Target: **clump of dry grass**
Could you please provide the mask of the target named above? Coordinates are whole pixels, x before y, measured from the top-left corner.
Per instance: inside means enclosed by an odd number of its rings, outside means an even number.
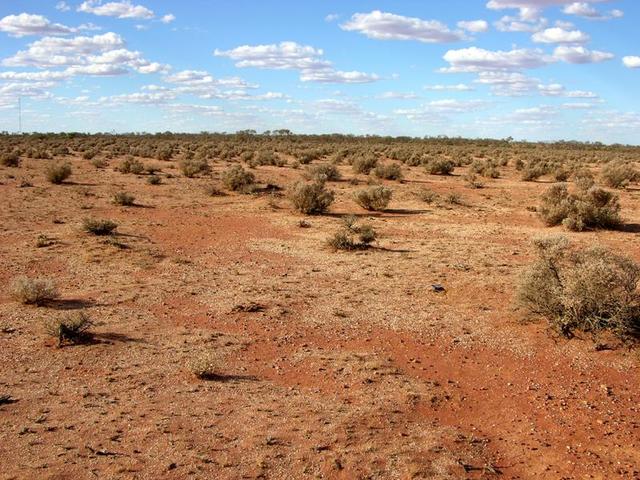
[[[14,299],[24,304],[41,306],[58,298],[59,294],[54,281],[47,278],[30,278],[26,276],[20,276],[13,280],[11,287],[11,294]]]
[[[356,216],[348,216],[343,219],[343,227],[327,240],[328,245],[335,250],[360,250],[368,248],[377,238],[377,233],[371,224],[358,224]]]
[[[632,182],[638,181],[640,178],[640,173],[631,163],[623,161],[611,161],[604,166],[601,173],[602,178],[606,185],[613,188],[625,188]]]
[[[179,165],[180,169],[184,176],[188,178],[192,178],[198,175],[203,174],[207,174],[211,171],[211,167],[205,158],[193,158],[189,159],[182,159]]]
[[[45,176],[48,181],[53,184],[61,184],[72,175],[72,170],[71,165],[67,163],[61,164],[56,163],[48,166],[45,171]]]
[[[79,312],[75,314],[69,314],[57,319],[51,319],[45,323],[45,329],[48,334],[58,339],[58,345],[61,346],[66,342],[73,344],[80,343],[90,337],[89,330],[93,325],[93,323],[88,315],[83,312]]]
[[[602,247],[595,246],[580,250],[572,249],[566,237],[556,236],[534,240],[537,259],[522,275],[517,294],[517,300],[532,313],[545,317],[553,328],[567,337],[573,336],[575,331],[595,332],[608,329],[620,337],[637,337],[640,333],[640,294],[637,289],[640,278],[640,266],[632,260]]]
[[[355,174],[356,173],[368,175],[377,165],[378,163],[378,157],[374,154],[370,153],[368,154],[364,154],[352,160],[352,168]]]
[[[131,173],[132,174],[138,175],[142,174],[145,170],[144,164],[140,160],[136,159],[132,156],[127,156],[120,164],[117,169],[120,173],[127,174]]]
[[[335,165],[327,163],[320,163],[322,164],[313,165],[308,168],[304,173],[304,178],[311,181],[318,182],[334,181],[338,181],[342,178],[340,173],[338,169]]]
[[[575,193],[570,193],[565,184],[557,184],[550,187],[542,197],[542,202],[538,212],[543,221],[549,226],[553,226],[561,224],[574,231],[583,231],[589,229],[610,229],[618,227],[622,222],[619,214],[620,208],[618,196],[613,193],[597,187],[592,187],[587,190],[578,189]]]
[[[12,152],[7,152],[0,154],[0,165],[8,167],[20,167],[20,157],[19,152],[15,151],[10,151]]]
[[[380,163],[374,168],[373,173],[377,178],[389,180],[395,180],[399,181],[403,179],[403,175],[402,170],[399,164],[395,163],[390,163],[384,164]]]
[[[85,218],[82,223],[82,227],[85,232],[90,233],[94,235],[101,236],[112,235],[115,231],[118,226],[118,224],[110,220],[105,219],[101,219]]]
[[[113,204],[121,206],[133,206],[135,203],[135,196],[129,193],[125,192],[116,192],[113,197]]]
[[[434,158],[425,163],[425,167],[428,173],[432,175],[449,175],[454,172],[455,167],[455,163],[451,160],[440,158]]]
[[[384,211],[390,202],[392,197],[392,190],[382,186],[374,186],[355,192],[354,197],[355,201],[364,209],[374,211]]]
[[[219,361],[211,352],[205,352],[195,356],[189,360],[187,365],[190,371],[198,378],[204,380],[214,380],[220,377],[219,368]]]
[[[320,214],[325,213],[333,202],[335,197],[334,193],[326,189],[324,182],[314,182],[310,183],[300,182],[296,182],[289,188],[288,197],[292,203],[295,209],[302,213],[309,215]]]

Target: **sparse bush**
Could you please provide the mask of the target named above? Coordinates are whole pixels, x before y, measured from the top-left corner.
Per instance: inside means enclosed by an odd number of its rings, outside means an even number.
[[[476,160],[471,163],[470,170],[471,172],[482,176],[488,178],[499,178],[500,173],[497,167],[497,163],[493,161],[489,160]]]
[[[387,207],[392,197],[392,190],[382,186],[378,186],[360,190],[354,194],[354,199],[359,205],[367,210],[382,211]]]
[[[20,154],[16,151],[11,152],[7,152],[0,155],[0,164],[6,167],[20,167]]]
[[[625,188],[632,182],[638,181],[640,178],[640,172],[637,171],[632,164],[622,161],[611,161],[604,166],[601,173],[602,178],[606,185],[613,188]]]
[[[139,175],[143,173],[145,169],[144,164],[140,160],[136,159],[132,156],[128,156],[121,162],[117,169],[120,173],[127,174],[131,173],[132,174]]]
[[[127,192],[117,192],[113,197],[113,202],[115,205],[126,206],[133,206],[135,202],[135,197]]]
[[[380,163],[374,168],[373,173],[377,178],[389,180],[402,180],[403,177],[402,170],[399,164],[395,163],[381,164]]]
[[[80,343],[90,337],[88,330],[93,326],[93,323],[87,314],[83,312],[79,312],[75,314],[69,314],[59,319],[51,319],[45,324],[45,328],[48,334],[58,339],[58,345],[62,346],[65,341],[73,344]]]
[[[447,203],[451,205],[463,205],[463,202],[461,197],[457,193],[453,193],[453,192],[446,195],[445,194],[444,201]]]
[[[31,304],[40,306],[58,298],[58,292],[53,280],[45,278],[31,278],[24,276],[20,276],[14,280],[11,286],[11,293],[14,299],[24,304]]]
[[[341,175],[337,167],[332,164],[323,163],[311,166],[304,172],[304,177],[305,179],[317,182],[334,181],[338,181],[341,179]]]
[[[53,164],[47,167],[45,171],[46,177],[49,182],[53,184],[60,184],[70,177],[72,173],[72,169],[70,164],[67,163],[63,164]]]
[[[540,216],[547,225],[552,226],[562,224],[570,230],[579,231],[598,228],[609,229],[617,227],[622,222],[619,215],[620,207],[617,195],[597,187],[592,187],[586,191],[580,190],[570,194],[565,184],[557,184],[550,187],[543,196],[541,205],[538,211]]]
[[[223,196],[225,195],[224,191],[217,186],[217,185],[212,184],[205,186],[204,190],[207,195],[213,197],[219,196]]]
[[[343,227],[334,234],[328,241],[328,245],[335,250],[353,250],[369,248],[370,244],[374,242],[377,238],[377,233],[371,224],[358,224],[355,216],[348,216],[343,221]]]
[[[417,195],[420,200],[426,203],[430,204],[436,201],[439,197],[437,193],[427,188],[423,188],[417,192]]]
[[[455,170],[455,165],[453,161],[447,159],[439,158],[429,160],[426,164],[425,167],[428,173],[432,175],[449,175]]]
[[[467,172],[469,173],[466,173],[464,177],[463,177],[469,187],[476,189],[483,188],[484,184],[479,180],[476,174],[472,172]]]
[[[192,178],[198,175],[203,174],[207,174],[210,172],[211,168],[206,159],[200,158],[194,158],[190,159],[184,159],[179,163],[180,169],[184,176],[188,178]]]
[[[640,266],[632,260],[601,247],[590,247],[584,250],[574,250],[565,237],[548,237],[534,241],[538,258],[523,274],[517,294],[518,301],[532,313],[545,317],[553,328],[567,337],[573,336],[575,331],[595,332],[608,329],[620,337],[638,336],[640,332],[640,295],[637,290],[640,279]]]
[[[188,368],[196,377],[202,380],[213,380],[220,377],[219,370],[219,361],[211,352],[206,352],[193,357],[188,363]]]
[[[296,182],[289,188],[288,196],[292,203],[295,209],[304,214],[321,214],[327,211],[329,207],[333,202],[335,197],[334,192],[327,190],[323,182],[314,182],[310,183],[300,182]]]
[[[378,164],[378,157],[373,154],[366,154],[353,159],[352,168],[355,173],[368,175]]]
[[[222,175],[222,180],[224,184],[228,189],[233,191],[250,192],[255,182],[255,176],[251,173],[242,168],[242,166],[236,164],[227,170]]]
[[[85,218],[82,225],[84,231],[91,234],[99,236],[104,236],[113,234],[118,227],[117,223],[110,220],[103,219],[99,219]]]
[[[156,175],[151,175],[146,179],[147,184],[152,185],[158,185],[162,183],[162,180],[160,176]]]
[[[573,173],[573,181],[578,189],[584,191],[588,190],[595,185],[595,179],[592,173],[588,169],[584,168],[580,168]]]

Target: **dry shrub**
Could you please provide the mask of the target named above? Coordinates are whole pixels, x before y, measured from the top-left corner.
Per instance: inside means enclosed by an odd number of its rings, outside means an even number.
[[[53,184],[60,184],[70,177],[72,173],[72,169],[70,164],[65,163],[63,164],[53,164],[47,167],[45,174],[48,181]]]
[[[11,287],[11,293],[14,299],[24,304],[30,304],[40,306],[58,298],[58,292],[54,281],[46,278],[30,278],[26,276],[20,276],[13,281]]]
[[[369,248],[371,244],[377,239],[377,233],[371,224],[358,224],[355,216],[349,216],[344,219],[342,228],[335,233],[328,241],[328,245],[335,250],[359,250]]]
[[[121,206],[133,206],[135,202],[135,196],[126,192],[116,192],[113,197],[113,204]]]
[[[523,273],[517,294],[518,301],[532,313],[545,317],[553,328],[568,337],[573,336],[575,331],[595,332],[608,329],[620,337],[637,337],[640,332],[640,295],[637,290],[640,279],[640,266],[632,260],[599,246],[578,250],[572,248],[565,237],[557,236],[538,239],[534,241],[538,259]]]
[[[327,211],[334,200],[335,196],[334,192],[327,190],[323,182],[314,182],[310,183],[300,182],[295,182],[289,189],[288,196],[295,209],[302,213],[310,215],[317,214],[321,214]]]
[[[85,232],[90,233],[97,236],[104,236],[113,234],[118,226],[117,223],[110,220],[103,219],[99,219],[85,218],[82,223],[82,227]]]
[[[192,178],[198,175],[203,174],[207,174],[210,172],[211,168],[207,160],[203,158],[192,158],[190,159],[185,159],[181,160],[179,166],[181,171],[184,176],[188,178]]]
[[[553,226],[561,224],[573,231],[583,231],[589,229],[611,229],[621,225],[621,219],[619,215],[620,207],[618,196],[613,193],[597,187],[592,187],[587,190],[579,190],[574,193],[570,193],[565,184],[557,184],[550,187],[542,197],[542,203],[538,211],[539,215],[548,226]]]
[[[147,179],[147,184],[152,185],[158,185],[162,183],[162,180],[160,176],[152,174]]]
[[[341,175],[338,169],[334,164],[323,163],[311,166],[305,171],[303,175],[305,179],[318,182],[333,181],[338,181],[341,179]]]
[[[620,161],[613,161],[606,164],[602,169],[601,176],[606,185],[613,188],[625,188],[632,182],[638,181],[640,178],[640,174],[631,163]]]
[[[209,352],[205,352],[195,356],[188,361],[188,368],[196,377],[202,380],[213,380],[218,378],[221,376],[219,372],[219,359]]]
[[[430,189],[426,188],[421,188],[416,194],[420,200],[426,203],[431,204],[438,200],[439,197],[437,193]]]
[[[427,172],[432,175],[449,175],[455,170],[455,165],[453,161],[447,159],[441,158],[436,158],[428,161],[425,165]]]
[[[5,152],[0,155],[0,164],[7,167],[19,167],[20,163],[20,155],[16,150],[11,152]]]
[[[255,182],[255,177],[252,172],[247,171],[241,166],[236,164],[225,171],[222,175],[222,181],[226,188],[233,191],[250,192]]]
[[[132,174],[138,175],[142,174],[145,170],[144,164],[139,160],[131,156],[128,156],[121,162],[117,169],[120,173],[127,174],[131,173]]]
[[[402,180],[403,178],[402,170],[399,164],[395,163],[389,163],[387,164],[379,164],[374,168],[373,173],[377,178],[389,180]]]
[[[45,328],[48,334],[58,339],[59,347],[65,342],[73,344],[81,343],[90,337],[89,330],[93,323],[87,314],[83,312],[79,312],[74,314],[70,314],[58,319],[51,319],[45,324]]]
[[[470,188],[479,189],[484,187],[484,184],[479,180],[475,172],[470,171],[465,174],[463,178],[467,184]]]
[[[476,160],[472,162],[470,169],[473,173],[489,178],[499,178],[500,173],[497,167],[497,162],[489,160]]]
[[[354,173],[367,175],[377,166],[378,162],[378,157],[374,154],[365,154],[355,158],[352,162],[352,168]]]
[[[392,197],[392,190],[382,186],[375,186],[355,192],[354,197],[355,201],[363,208],[367,210],[378,211],[383,211],[388,205]]]

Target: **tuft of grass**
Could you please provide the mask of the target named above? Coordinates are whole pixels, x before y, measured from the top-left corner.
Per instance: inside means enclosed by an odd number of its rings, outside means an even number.
[[[133,195],[126,192],[116,192],[113,197],[113,204],[121,206],[133,206],[135,203],[135,198]]]
[[[112,235],[118,227],[118,224],[110,220],[105,219],[101,219],[85,218],[82,223],[82,227],[85,232],[90,233],[94,235],[101,236]]]
[[[81,343],[90,337],[89,330],[93,325],[93,323],[88,315],[83,312],[79,312],[74,314],[69,314],[57,319],[51,319],[45,323],[45,329],[48,334],[58,339],[58,345],[61,346],[66,342],[73,344]]]
[[[348,216],[343,219],[343,227],[327,240],[328,245],[335,250],[343,250],[347,251],[367,249],[377,238],[377,233],[371,224],[358,224],[356,216]]]
[[[14,299],[24,304],[31,305],[41,306],[56,299],[59,295],[54,281],[47,278],[30,278],[26,276],[20,276],[13,280],[11,287],[11,294]]]
[[[219,361],[211,352],[206,352],[198,355],[189,360],[188,365],[189,370],[198,378],[202,380],[213,380],[220,378],[219,367]]]
[[[72,169],[70,164],[65,163],[63,164],[55,164],[49,165],[45,171],[46,178],[50,183],[55,184],[61,184],[72,175]]]
[[[146,181],[148,185],[158,185],[162,183],[162,180],[160,176],[153,174],[149,176]]]
[[[117,169],[120,173],[127,174],[131,173],[132,174],[138,175],[142,174],[145,170],[145,166],[140,160],[136,159],[132,156],[127,156],[120,164]]]
[[[437,201],[439,197],[437,193],[430,189],[426,188],[423,188],[416,193],[416,194],[420,200],[428,204],[431,204]]]

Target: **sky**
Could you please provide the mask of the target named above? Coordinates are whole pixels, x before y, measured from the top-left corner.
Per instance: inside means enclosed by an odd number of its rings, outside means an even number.
[[[184,132],[288,129],[296,133],[336,133],[385,135],[486,137],[538,141],[570,140],[640,144],[640,2],[636,0],[394,0],[184,0],[180,2],[164,0],[7,0],[0,2],[0,131],[19,131],[19,100],[21,104],[23,131],[138,132]]]

